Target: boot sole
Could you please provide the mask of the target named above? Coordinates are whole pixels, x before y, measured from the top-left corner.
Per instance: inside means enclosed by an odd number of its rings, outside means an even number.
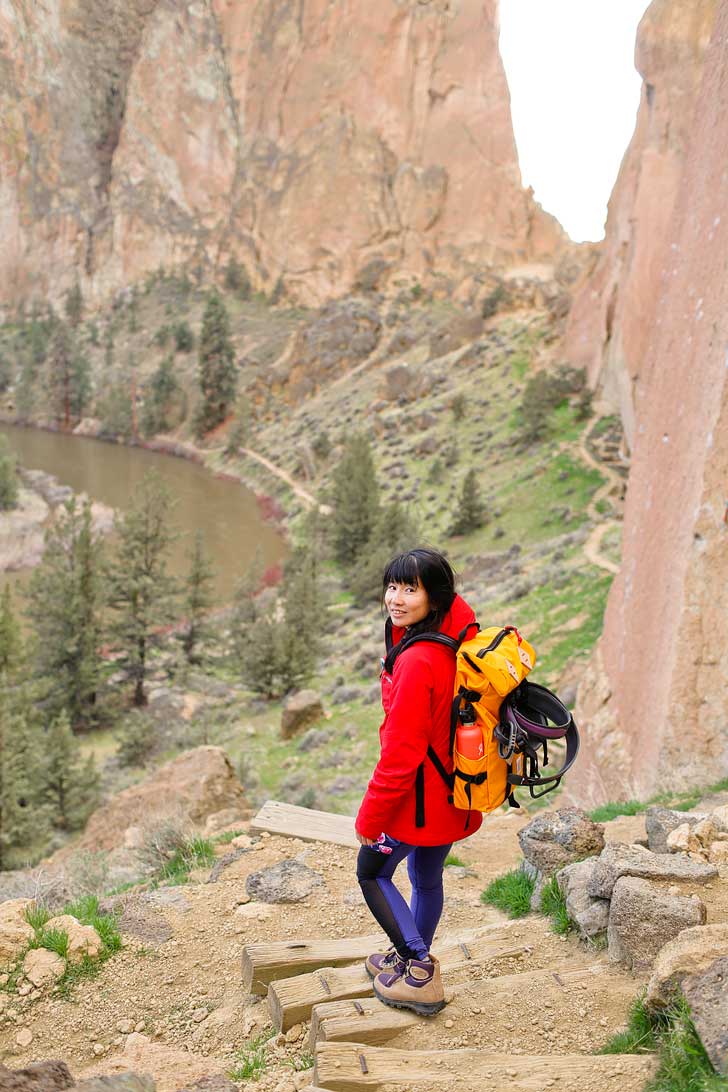
[[[412,1001],[412,1002],[397,1000],[383,996],[374,986],[373,991],[376,997],[383,1003],[391,1007],[413,1011],[417,1014],[425,1016],[431,1016],[435,1015],[443,1009],[446,1004],[445,1000],[429,1003]]]

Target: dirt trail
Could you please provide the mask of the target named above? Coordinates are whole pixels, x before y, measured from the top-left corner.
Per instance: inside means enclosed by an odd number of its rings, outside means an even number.
[[[298,483],[287,472],[253,449],[240,447],[237,452],[258,462],[290,487],[295,495],[309,508],[317,506],[317,502],[314,496]],[[324,512],[324,507],[320,505],[320,510]]]
[[[601,553],[602,540],[608,532],[621,526],[621,522],[615,518],[604,520],[599,511],[599,502],[620,491],[623,483],[620,476],[609,464],[594,457],[587,446],[587,437],[598,423],[599,417],[580,436],[577,451],[578,455],[587,466],[598,471],[606,480],[593,496],[587,509],[587,517],[596,524],[584,544],[584,552],[588,560],[594,565],[614,574],[619,573],[619,565]]]

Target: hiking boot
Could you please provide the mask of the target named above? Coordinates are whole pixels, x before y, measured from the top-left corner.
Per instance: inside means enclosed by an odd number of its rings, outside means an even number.
[[[439,961],[431,956],[429,960],[409,959],[400,973],[395,970],[382,972],[375,977],[373,984],[374,993],[384,1003],[397,1008],[409,1009],[421,1015],[433,1015],[441,1010],[445,1005],[444,991],[441,979]]]
[[[385,953],[379,952],[373,953],[365,960],[365,968],[370,979],[374,979],[378,974],[386,972],[401,973],[405,966],[405,961],[401,959],[394,947],[392,947]]]

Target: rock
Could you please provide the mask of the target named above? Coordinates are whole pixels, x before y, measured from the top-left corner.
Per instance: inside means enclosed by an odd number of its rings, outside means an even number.
[[[301,327],[295,337],[289,360],[277,366],[273,381],[283,388],[288,399],[295,400],[313,393],[322,386],[339,378],[366,359],[378,345],[382,327],[381,318],[377,310],[370,302],[355,298],[348,298],[327,303],[310,322]]]
[[[379,391],[380,396],[388,402],[403,400],[408,401],[415,397],[420,383],[416,370],[404,361],[390,366],[383,373]]]
[[[176,1092],[237,1092],[238,1086],[222,1074],[215,1074],[202,1077],[176,1090]]]
[[[588,891],[588,885],[596,864],[596,858],[588,859],[568,865],[555,874],[560,889],[565,898],[568,916],[577,928],[583,938],[592,938],[606,931],[609,918],[609,900],[591,896]]]
[[[154,1080],[149,1074],[125,1071],[111,1075],[103,1075],[82,1080],[74,1086],[74,1092],[157,1092],[157,1087]],[[94,1047],[101,1047],[101,1052],[94,1050],[94,1054],[103,1053],[104,1047],[96,1043]]]
[[[645,813],[645,825],[648,841],[648,848],[655,853],[666,853],[670,851],[666,840],[671,831],[685,824],[693,826],[699,822],[701,816],[690,816],[685,813],[657,806],[650,806]]]
[[[8,899],[0,904],[0,965],[14,961],[25,948],[28,942],[35,935],[32,926],[25,920],[24,911],[35,909],[36,905],[34,899],[20,899]]]
[[[320,874],[297,861],[288,859],[280,862],[270,867],[248,875],[246,882],[246,891],[252,897],[266,903],[291,903],[298,902],[305,898],[317,887],[323,884],[323,879]]]
[[[33,1063],[25,1068],[14,1070],[7,1068],[0,1063],[0,1089],[4,1092],[59,1092],[74,1086],[74,1079],[65,1062],[53,1060]]]
[[[320,695],[315,690],[305,689],[289,696],[286,701],[281,716],[281,738],[288,739],[313,723],[323,718],[324,711]]]
[[[694,835],[693,830],[689,824],[684,823],[674,828],[666,837],[666,844],[668,852],[673,853],[697,853],[701,848],[701,841]]]
[[[29,1046],[33,1040],[33,1033],[29,1027],[23,1027],[15,1034],[15,1041],[18,1046],[25,1048]]]
[[[249,814],[243,789],[223,749],[215,746],[202,746],[186,752],[156,770],[142,781],[118,793],[92,814],[82,835],[74,845],[58,851],[52,858],[53,863],[63,862],[82,850],[111,850],[122,846],[127,828],[139,824],[139,816],[144,816],[144,828],[151,828],[171,819],[178,824],[202,827],[208,816],[227,808],[236,809],[242,821]]]
[[[521,829],[518,834],[521,849],[526,859],[542,873],[547,876],[580,858],[599,853],[604,847],[603,825],[593,822],[584,811],[575,807],[567,807],[538,816]]]
[[[728,833],[728,805],[724,805],[715,809],[711,814],[713,822],[719,831],[724,833]]]
[[[717,841],[712,843],[709,850],[708,859],[709,863],[719,866],[728,864],[728,841]]]
[[[67,914],[50,918],[44,927],[48,930],[53,929],[66,932],[68,939],[68,962],[72,964],[79,963],[87,956],[92,959],[96,958],[100,955],[102,947],[102,941],[95,929],[91,926],[83,925],[73,916]]]
[[[326,744],[332,738],[332,734],[329,730],[323,729],[309,729],[301,738],[297,745],[299,751],[304,752],[308,752]]]
[[[716,960],[703,970],[686,978],[683,983],[683,992],[689,1005],[692,1019],[697,1032],[711,1062],[718,1073],[728,1076],[728,954]]]
[[[34,986],[41,988],[46,985],[52,984],[62,977],[66,969],[66,960],[57,953],[48,950],[44,948],[30,949],[23,960],[23,973],[27,979]]]
[[[728,923],[718,923],[687,928],[662,948],[656,958],[646,993],[646,1001],[651,1008],[663,1008],[672,1003],[685,978],[689,975],[698,973],[710,966],[716,960],[728,956]]]
[[[138,896],[141,903],[163,908],[170,908],[180,913],[188,913],[192,907],[189,899],[183,890],[178,886],[162,886],[152,890],[143,892]]]
[[[611,897],[607,935],[609,960],[637,971],[643,971],[649,967],[664,944],[689,927],[705,923],[707,912],[704,903],[696,896],[675,896],[664,893],[656,883],[630,875],[622,875],[615,883]]]
[[[204,834],[207,836],[220,833],[228,830],[240,828],[242,820],[242,815],[239,807],[228,807],[207,816],[204,828]]]
[[[655,854],[639,844],[609,843],[598,859],[588,885],[589,895],[600,898],[610,898],[617,879],[623,875],[669,881],[673,880],[697,883],[706,883],[718,875],[717,868],[706,863],[695,861],[683,854]]]

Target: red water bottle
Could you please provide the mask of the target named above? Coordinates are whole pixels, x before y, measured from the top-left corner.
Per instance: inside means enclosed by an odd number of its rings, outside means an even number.
[[[484,751],[484,743],[482,729],[476,722],[476,716],[472,705],[467,704],[459,715],[459,725],[456,730],[456,749],[459,754],[468,759],[478,759],[483,757]]]

